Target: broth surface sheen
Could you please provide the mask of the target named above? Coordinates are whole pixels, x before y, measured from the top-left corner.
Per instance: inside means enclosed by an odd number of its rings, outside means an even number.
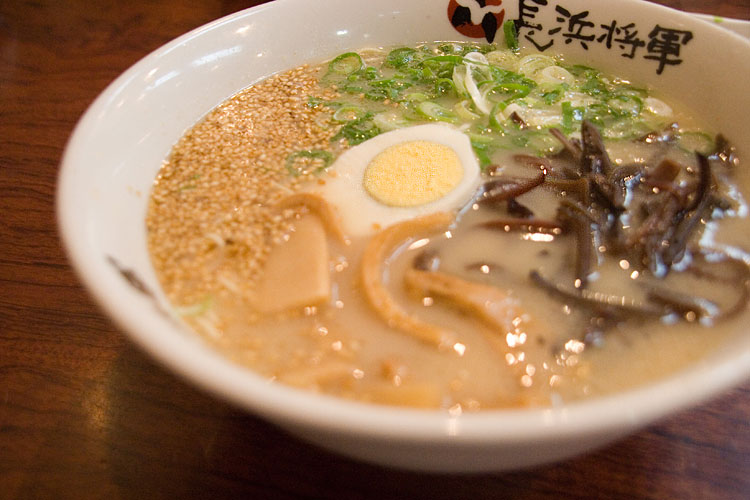
[[[307,65],[270,77],[223,102],[183,136],[166,159],[154,183],[147,218],[149,248],[157,275],[177,314],[215,348],[234,361],[280,383],[371,403],[445,409],[453,414],[490,408],[545,407],[626,390],[663,378],[707,357],[747,319],[747,238],[747,206],[739,188],[748,181],[728,141],[699,128],[699,118],[623,79],[536,53],[517,53],[494,46],[437,41],[415,47],[375,48],[342,54],[325,63]],[[376,185],[399,192],[376,196],[359,180],[377,155],[389,149],[413,154],[415,165],[440,158],[458,178],[433,187],[408,171]],[[414,188],[430,202],[418,207],[390,206],[374,199],[399,199]],[[377,210],[402,214],[382,220],[368,210],[369,204],[381,205]]]

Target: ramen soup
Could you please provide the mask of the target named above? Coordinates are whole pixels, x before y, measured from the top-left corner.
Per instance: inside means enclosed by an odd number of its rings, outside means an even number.
[[[160,170],[152,191],[147,221],[150,250],[158,277],[177,314],[225,356],[279,383],[366,402],[445,409],[453,413],[499,407],[544,407],[625,390],[674,373],[709,354],[745,320],[748,296],[747,205],[737,185],[747,181],[730,142],[717,132],[700,129],[700,119],[625,79],[558,59],[485,45],[437,43],[345,53],[323,64],[302,66],[253,85],[218,106],[181,138]]]

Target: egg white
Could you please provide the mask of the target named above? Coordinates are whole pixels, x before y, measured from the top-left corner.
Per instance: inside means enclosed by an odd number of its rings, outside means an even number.
[[[328,170],[328,174],[324,178],[324,184],[316,186],[313,190],[325,198],[335,209],[339,216],[344,232],[351,237],[366,236],[396,223],[423,215],[441,211],[454,211],[469,201],[480,184],[480,168],[472,149],[469,137],[450,126],[439,124],[428,124],[398,129],[378,135],[344,152]],[[463,170],[462,178],[456,186],[438,200],[421,205],[409,207],[397,207],[386,205],[378,201],[367,192],[363,182],[365,171],[374,157],[384,150],[392,146],[413,141],[428,141],[449,147],[455,152]]]

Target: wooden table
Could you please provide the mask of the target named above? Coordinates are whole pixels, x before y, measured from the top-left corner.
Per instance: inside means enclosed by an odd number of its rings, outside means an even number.
[[[179,1],[3,0],[0,4],[0,499],[13,498],[368,498],[578,498],[591,495],[606,498],[750,498],[750,383],[738,388],[707,404],[675,416],[600,451],[566,462],[519,472],[465,476],[430,475],[390,470],[353,462],[302,443],[260,420],[194,389],[153,363],[103,316],[76,279],[59,244],[54,211],[55,184],[62,150],[78,118],[101,90],[127,67],[172,38],[216,18],[261,2],[232,0]],[[661,0],[662,5],[750,20],[749,0]]]

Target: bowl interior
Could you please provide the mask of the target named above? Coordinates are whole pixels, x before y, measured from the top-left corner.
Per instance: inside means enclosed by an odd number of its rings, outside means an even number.
[[[68,144],[61,169],[58,204],[62,236],[76,270],[99,303],[137,343],[176,372],[216,394],[292,427],[316,427],[342,432],[418,440],[463,438],[468,442],[529,439],[542,440],[559,433],[610,432],[644,423],[669,411],[691,404],[750,375],[750,335],[739,331],[735,342],[685,373],[643,389],[603,401],[581,403],[562,410],[489,412],[456,421],[441,413],[372,408],[271,385],[259,377],[224,360],[170,315],[147,254],[144,220],[150,188],[161,163],[182,133],[221,101],[265,76],[311,61],[319,61],[343,51],[368,46],[406,45],[433,40],[467,40],[449,22],[446,2],[387,0],[375,2],[279,0],[214,22],[185,35],[147,56],[110,85],[82,118]],[[689,107],[708,127],[724,133],[739,149],[740,157],[750,158],[750,126],[744,108],[750,65],[750,45],[746,40],[682,13],[634,0],[613,0],[603,3],[568,0],[565,6],[569,15],[589,11],[582,31],[551,5],[519,17],[519,2],[504,2],[505,19],[520,19],[520,42],[526,48],[551,44],[545,53],[562,53],[569,60],[601,68],[654,87]],[[611,39],[607,31],[595,27],[612,25]],[[684,394],[683,387],[694,387],[690,394]]]

